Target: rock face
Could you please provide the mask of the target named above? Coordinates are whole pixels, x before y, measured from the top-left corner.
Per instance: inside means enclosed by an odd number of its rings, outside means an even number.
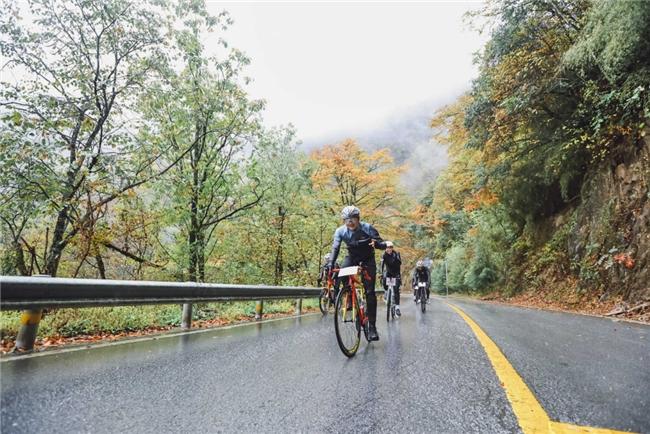
[[[567,240],[569,257],[573,264],[580,264],[580,279],[588,286],[590,281],[601,288],[606,294],[619,295],[632,302],[650,300],[650,128],[646,128],[644,137],[631,152],[613,167],[606,167],[587,179],[583,186],[580,205],[575,209],[574,218]],[[591,270],[591,275],[584,270]]]

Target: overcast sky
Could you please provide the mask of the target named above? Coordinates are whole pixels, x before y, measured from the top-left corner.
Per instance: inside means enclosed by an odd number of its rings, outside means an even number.
[[[235,22],[225,36],[231,45],[245,52],[253,60],[246,73],[255,80],[248,89],[253,97],[266,99],[268,104],[265,119],[268,125],[293,123],[298,130],[299,137],[307,142],[333,136],[338,132],[368,131],[399,113],[424,104],[444,103],[468,88],[477,70],[472,64],[473,54],[480,49],[484,40],[464,24],[463,15],[467,10],[478,8],[479,4],[466,2],[398,3],[238,3],[208,2],[210,11],[215,14],[224,9],[228,10]]]

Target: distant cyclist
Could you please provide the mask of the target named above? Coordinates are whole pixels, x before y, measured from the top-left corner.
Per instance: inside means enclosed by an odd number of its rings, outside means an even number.
[[[394,294],[395,314],[399,317],[401,314],[399,305],[400,301],[401,271],[401,258],[400,253],[395,250],[392,241],[386,241],[386,249],[382,257],[381,263],[382,279],[382,283],[384,290],[388,291],[388,287],[386,283],[386,278],[395,278],[396,282],[394,288]]]
[[[417,302],[427,302],[430,296],[430,274],[428,268],[424,264],[422,260],[419,260],[416,265],[413,275],[412,281],[412,285],[414,293],[414,300],[417,304]],[[417,284],[423,282],[426,284],[427,300],[417,300]]]
[[[360,221],[360,210],[354,206],[346,206],[341,213],[344,225],[335,230],[330,261],[330,265],[333,267],[339,254],[341,243],[345,243],[349,252],[340,268],[351,266],[364,265],[369,276],[364,276],[363,280],[366,296],[369,325],[369,339],[375,341],[380,340],[376,327],[376,319],[377,301],[375,291],[376,267],[374,248],[385,249],[386,245],[375,228],[368,223]]]
[[[329,274],[331,270],[340,268],[339,264],[335,263],[333,267],[332,267],[330,259],[332,254],[328,253],[324,257],[324,263],[321,268],[317,280],[318,287],[322,287],[324,283],[327,286]],[[334,302],[338,291],[339,286],[337,277],[337,273],[334,273],[332,277],[334,281],[334,286],[332,296],[332,302]]]

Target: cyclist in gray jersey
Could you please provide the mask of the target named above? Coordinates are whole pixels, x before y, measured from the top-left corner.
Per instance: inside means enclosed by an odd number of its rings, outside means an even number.
[[[370,279],[363,278],[363,283],[366,294],[368,319],[369,319],[369,340],[380,340],[376,328],[376,319],[377,301],[375,291],[376,270],[375,249],[385,250],[386,245],[376,229],[368,223],[360,221],[360,210],[354,206],[346,206],[342,211],[341,216],[345,223],[335,231],[330,258],[330,266],[334,268],[342,243],[346,243],[348,254],[340,267],[360,265],[365,266]]]

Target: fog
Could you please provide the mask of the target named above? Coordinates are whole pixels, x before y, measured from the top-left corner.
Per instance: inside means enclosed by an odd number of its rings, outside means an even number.
[[[484,45],[485,37],[467,27],[463,17],[467,11],[481,8],[481,2],[377,3],[232,3],[210,2],[214,14],[224,7],[231,13],[234,23],[225,36],[228,41],[251,57],[252,61],[246,73],[255,80],[247,87],[251,97],[266,99],[265,123],[270,126],[293,123],[306,151],[352,137],[367,149],[390,148],[397,162],[409,164],[409,168],[402,181],[407,190],[417,195],[447,162],[445,150],[432,141],[428,124],[435,111],[468,89],[478,70],[473,63],[474,54]]]
[[[446,147],[433,140],[429,124],[436,111],[454,100],[461,92],[444,99],[416,105],[408,109],[395,112],[393,116],[377,123],[376,127],[372,128],[364,127],[358,130],[350,129],[338,131],[318,139],[305,140],[301,147],[307,151],[329,144],[335,144],[346,138],[353,138],[364,148],[370,151],[388,148],[398,164],[406,164],[407,168],[400,181],[407,192],[415,197],[419,196],[428,184],[433,181],[438,174],[447,164],[448,160]]]

